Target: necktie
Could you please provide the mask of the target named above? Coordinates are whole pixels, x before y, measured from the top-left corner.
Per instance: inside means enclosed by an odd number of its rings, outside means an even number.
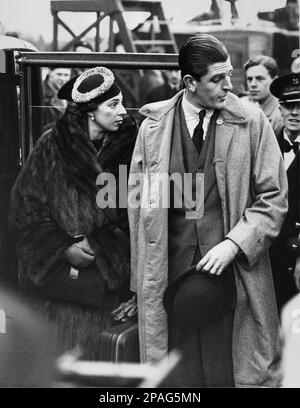
[[[195,146],[200,156],[203,144],[203,122],[206,112],[205,110],[201,110],[199,113],[199,121],[197,125],[194,130],[192,139]]]
[[[290,143],[286,140],[284,140],[284,142],[283,149],[284,153],[288,153],[289,151],[293,150],[296,155],[299,149],[300,143],[300,142],[293,142],[292,144]]]

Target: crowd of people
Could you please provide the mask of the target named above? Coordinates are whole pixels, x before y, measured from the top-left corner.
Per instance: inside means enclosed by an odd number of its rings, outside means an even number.
[[[169,385],[203,387],[280,386],[280,310],[300,289],[293,276],[297,255],[291,249],[298,239],[300,172],[300,74],[292,72],[278,78],[277,62],[271,57],[257,56],[244,65],[249,94],[241,98],[232,93],[231,77],[234,68],[226,47],[212,35],[200,34],[189,38],[179,50],[179,70],[163,71],[163,82],[149,90],[140,113],[144,118],[140,125],[125,110],[122,92],[112,71],[104,67],[98,67],[71,74],[71,70],[57,68],[49,72],[45,82],[45,103],[52,118],[45,118],[45,132],[38,141],[17,179],[11,195],[10,226],[15,239],[19,263],[20,288],[29,304],[52,325],[62,352],[80,345],[85,359],[95,360],[99,358],[98,340],[101,332],[126,316],[138,315],[140,359],[143,364],[160,362],[173,348],[181,350],[182,358]],[[156,175],[180,178],[162,187],[155,180]],[[112,176],[104,186],[100,179],[105,173]],[[109,206],[99,204],[100,195]],[[184,177],[191,174],[189,182]]]

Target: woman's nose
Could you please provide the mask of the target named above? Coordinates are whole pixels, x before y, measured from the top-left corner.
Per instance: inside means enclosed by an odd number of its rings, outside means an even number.
[[[122,103],[120,106],[119,113],[119,115],[125,115],[127,112],[124,106],[123,105]]]

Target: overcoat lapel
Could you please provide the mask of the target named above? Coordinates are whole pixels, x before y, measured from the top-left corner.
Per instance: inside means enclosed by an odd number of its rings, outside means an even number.
[[[226,234],[228,232],[230,227],[226,209],[226,168],[228,164],[228,152],[232,139],[240,125],[247,122],[243,108],[232,99],[232,108],[229,110],[225,108],[220,114],[216,121],[215,148],[215,168],[218,188],[223,212],[225,232]]]

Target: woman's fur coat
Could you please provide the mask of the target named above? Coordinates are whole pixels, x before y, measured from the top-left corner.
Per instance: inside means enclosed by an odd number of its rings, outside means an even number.
[[[58,323],[58,329],[66,348],[73,347],[82,333],[84,347],[89,348],[88,357],[96,358],[89,337],[92,323],[98,325],[98,330],[108,325],[110,309],[118,303],[120,291],[128,286],[129,272],[129,241],[126,209],[101,209],[97,207],[96,196],[99,188],[96,184],[96,178],[103,170],[117,173],[119,163],[129,166],[137,132],[136,123],[127,115],[119,131],[106,134],[101,156],[97,158],[97,150],[89,137],[86,118],[75,105],[70,104],[62,118],[57,121],[53,129],[42,135],[18,177],[12,191],[10,214],[10,225],[15,237],[21,273],[21,282],[30,287],[42,287],[51,281],[59,271],[71,268],[63,256],[64,251],[77,240],[73,237],[80,234],[87,236],[96,256],[95,263],[106,289],[100,310],[60,301],[45,300],[40,307]]]

